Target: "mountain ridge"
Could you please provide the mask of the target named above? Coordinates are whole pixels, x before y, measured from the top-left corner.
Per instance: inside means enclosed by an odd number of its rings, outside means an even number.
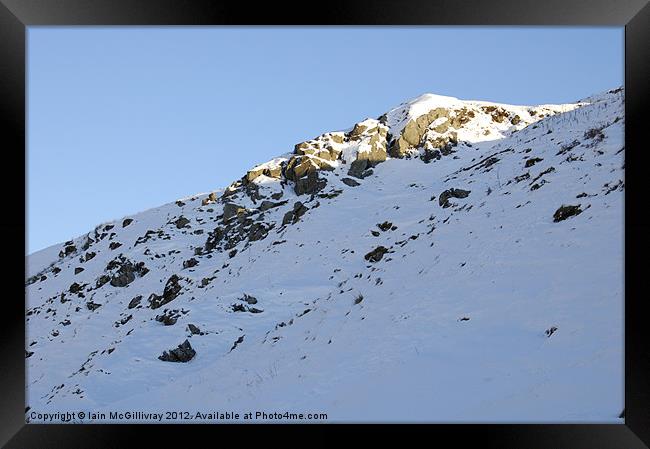
[[[254,405],[249,396],[270,407],[326,409],[333,419],[426,420],[538,418],[555,420],[557,403],[569,408],[561,415],[575,420],[603,419],[617,422],[623,396],[610,391],[600,400],[572,406],[547,389],[556,382],[584,397],[589,388],[613,386],[623,375],[609,365],[623,353],[593,328],[606,323],[612,341],[622,335],[622,315],[614,309],[623,296],[616,276],[622,281],[622,228],[623,156],[623,90],[619,88],[567,105],[515,106],[424,94],[374,119],[362,120],[347,131],[329,132],[295,145],[294,150],[252,168],[225,189],[196,195],[98,226],[87,234],[28,256],[27,323],[28,407],[37,409],[134,407],[136,398],[157,410],[178,403],[194,404],[220,404],[224,401],[242,408]],[[578,350],[569,334],[588,352],[586,366],[602,374],[582,387],[543,368],[546,363],[573,375],[581,371],[565,361]],[[437,390],[420,398],[398,387],[405,382],[425,389],[426,380],[411,373],[419,368],[464,400],[450,407],[448,393]],[[504,284],[539,301],[504,302],[489,283]],[[171,363],[158,359],[188,341],[195,352],[186,363]],[[512,381],[521,391],[508,401],[475,389],[493,381],[502,393]],[[524,404],[542,390],[549,396],[538,411],[521,414]],[[457,352],[477,358],[471,363],[444,351],[439,342],[450,337],[458,345]],[[574,273],[578,283],[566,273],[570,262],[589,266]],[[494,344],[481,355],[471,348],[480,340]],[[599,298],[594,311],[584,312],[589,295]],[[523,255],[524,247],[543,256],[540,263]],[[208,372],[219,372],[222,386],[211,385]],[[441,357],[451,362],[449,368],[431,371]],[[445,408],[432,405],[437,394],[446,400]],[[402,349],[410,340],[419,342],[404,356]],[[465,398],[462,388],[470,388],[479,399]],[[496,349],[507,342],[512,353],[500,354]],[[590,347],[588,336],[608,348]],[[351,374],[342,376],[333,366],[339,364]],[[504,362],[498,369],[486,354]],[[553,281],[540,285],[539,272]],[[576,227],[590,239],[574,237]],[[476,298],[483,291],[494,302]],[[302,398],[307,390],[315,394],[312,400]],[[364,347],[353,336],[363,335]]]

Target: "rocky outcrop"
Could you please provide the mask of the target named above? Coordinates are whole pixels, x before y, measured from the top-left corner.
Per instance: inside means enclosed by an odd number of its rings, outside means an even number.
[[[136,279],[136,277],[141,277],[147,274],[150,271],[145,266],[144,262],[133,263],[133,262],[121,255],[118,258],[114,259],[108,263],[106,269],[113,273],[110,277],[110,284],[114,287],[124,287],[128,285]],[[102,277],[98,282],[99,287],[100,282],[106,279]]]
[[[309,209],[299,201],[294,204],[293,209],[285,214],[283,218],[282,225],[293,224],[299,221],[300,217],[306,213]]]
[[[196,355],[196,351],[192,347],[189,341],[187,339],[175,349],[167,351],[164,351],[162,355],[158,357],[160,360],[170,362],[188,362]]]
[[[344,178],[340,180],[345,184],[351,187],[355,187],[360,185],[360,183],[351,178]]]
[[[180,280],[179,276],[173,274],[168,280],[165,286],[162,296],[152,293],[148,299],[151,309],[156,309],[170,302],[176,298],[180,293],[182,288],[179,282]]]
[[[366,260],[373,263],[380,261],[383,258],[384,254],[388,252],[389,250],[383,246],[379,246],[373,250],[365,255],[364,258]]]
[[[326,180],[320,177],[317,172],[311,172],[305,177],[301,178],[296,181],[294,186],[294,190],[297,195],[309,194],[313,194],[317,193],[324,188],[327,184]]]
[[[387,156],[387,145],[388,127],[376,120],[367,120],[363,122],[357,123],[347,136],[348,140],[352,142],[358,141],[359,143],[355,158],[350,164],[349,175],[359,178],[363,178],[369,174],[367,170],[386,160]]]
[[[230,220],[231,218],[242,215],[245,215],[247,211],[245,207],[232,203],[225,203],[223,210],[223,221],[226,222]]]
[[[284,174],[286,179],[294,182],[312,173],[315,173],[321,170],[326,170],[330,171],[334,169],[332,165],[323,159],[316,157],[304,155],[305,156],[292,156],[287,163],[284,169]]]
[[[458,189],[453,188],[444,191],[440,194],[439,201],[439,205],[444,208],[447,208],[451,206],[451,203],[449,201],[450,198],[465,198],[472,192],[468,190]]]
[[[309,140],[295,145],[294,149],[294,153],[298,155],[306,155],[313,156],[330,161],[335,161],[340,157],[341,151],[340,145],[345,141],[345,134],[338,132],[327,133],[320,136],[315,139]]]
[[[578,215],[582,212],[580,205],[561,205],[556,211],[553,216],[553,222],[559,222],[565,220],[570,217]]]
[[[450,147],[457,143],[456,133],[452,129],[458,129],[475,117],[475,112],[469,108],[452,109],[440,107],[431,110],[427,113],[407,122],[398,137],[391,141],[389,152],[391,156],[402,158],[412,150],[422,146],[427,142],[426,148],[430,150],[439,148],[444,149],[448,152]],[[428,156],[429,160],[435,158],[435,154]]]

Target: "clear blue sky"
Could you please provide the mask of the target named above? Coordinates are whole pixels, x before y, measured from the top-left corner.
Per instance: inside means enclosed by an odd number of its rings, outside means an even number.
[[[375,117],[406,100],[426,92],[459,97],[517,104],[570,102],[623,84],[624,28],[447,27],[259,28],[233,27],[159,28],[127,27],[29,27],[28,32],[28,118],[27,187],[28,253],[82,235],[98,224],[197,193],[225,187],[252,166],[292,149],[294,144],[328,131],[346,128],[367,117]]]

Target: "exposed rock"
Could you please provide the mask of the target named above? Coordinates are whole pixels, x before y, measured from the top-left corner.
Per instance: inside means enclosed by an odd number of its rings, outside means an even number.
[[[180,292],[182,288],[179,282],[180,278],[174,274],[168,280],[165,286],[162,296],[152,293],[148,299],[151,309],[156,309],[170,302],[176,298]]]
[[[444,191],[440,194],[439,201],[439,205],[444,208],[450,207],[451,205],[449,201],[450,198],[461,198],[459,199],[465,198],[472,192],[468,190],[458,189],[453,188]]]
[[[218,200],[217,199],[216,193],[212,192],[207,197],[202,200],[202,206],[203,206],[214,203]]]
[[[189,259],[184,261],[183,264],[183,268],[190,268],[195,266],[198,265],[198,260],[195,259],[195,258],[191,258]]]
[[[114,250],[118,248],[123,245],[119,242],[111,242],[109,246],[109,249]]]
[[[74,271],[74,273],[75,275],[80,273],[84,271],[84,268],[80,267],[76,267]]]
[[[128,305],[128,309],[132,309],[139,305],[142,299],[142,295],[135,296],[137,297],[132,298]]]
[[[223,221],[226,222],[232,218],[238,216],[247,212],[246,208],[233,203],[225,203],[223,211]]]
[[[398,226],[394,226],[393,223],[386,221],[380,224],[377,224],[377,226],[381,231],[385,232],[391,230],[396,230]]]
[[[525,168],[527,168],[531,167],[537,163],[543,161],[543,159],[542,158],[534,157],[535,158],[530,158],[526,160],[525,164]]]
[[[75,252],[76,250],[76,246],[71,243],[73,242],[68,242],[70,243],[66,243],[66,245],[63,250],[59,252],[59,257],[62,258],[67,256]]]
[[[123,228],[129,225],[133,222],[133,219],[129,218],[123,220],[122,225]]]
[[[289,201],[276,202],[265,200],[263,200],[259,208],[260,211],[264,211],[268,210],[272,208],[278,207],[287,203]]]
[[[553,216],[553,221],[558,222],[562,221],[572,216],[579,215],[582,211],[579,205],[563,205],[557,209]]]
[[[246,294],[244,294],[243,298],[240,299],[250,305],[257,304],[257,302],[258,302],[256,298],[250,295]]]
[[[174,310],[171,311],[165,310],[164,313],[155,317],[155,320],[162,323],[166,326],[174,325],[177,321],[177,320],[180,315]]]
[[[334,167],[324,160],[320,158],[304,155],[299,155],[297,156],[292,156],[289,160],[284,170],[284,174],[286,179],[297,182],[301,178],[305,177],[311,174],[315,174],[321,170],[333,170]]]
[[[351,187],[355,187],[360,185],[360,183],[351,178],[342,178],[341,181],[345,184]]]
[[[293,224],[299,221],[300,217],[301,217],[310,209],[305,206],[299,201],[294,204],[293,209],[285,214],[283,218],[282,225]]]
[[[386,252],[388,252],[388,248],[386,248],[383,246],[379,246],[364,256],[364,259],[370,262],[377,262],[381,260]]]
[[[552,327],[546,330],[545,331],[545,335],[548,337],[552,336],[558,329],[556,326],[552,326]]]
[[[86,307],[90,310],[93,311],[102,306],[100,305],[102,304],[98,304],[91,301],[90,301],[86,303]]]
[[[203,334],[199,328],[193,324],[190,323],[187,325],[188,329],[192,335],[201,335]]]
[[[110,279],[110,284],[115,287],[124,287],[135,280],[136,276],[141,277],[147,274],[150,271],[145,266],[144,262],[134,263],[123,256],[120,256],[108,263],[107,270],[117,270]]]
[[[324,188],[327,184],[326,180],[319,177],[317,172],[310,172],[307,176],[299,179],[295,183],[294,190],[297,195],[308,194],[314,194],[318,192]]]
[[[209,252],[215,249],[222,240],[224,236],[224,230],[220,227],[216,227],[213,231],[209,233],[205,245],[204,244],[205,251]]]
[[[192,348],[190,343],[187,339],[175,349],[168,351],[164,351],[162,355],[158,357],[161,361],[176,362],[188,362],[196,355],[196,351]]]
[[[240,344],[244,341],[244,336],[240,336],[234,343],[229,352],[231,352]]]
[[[106,275],[102,275],[97,279],[96,283],[95,288],[99,288],[110,281],[110,276]]]
[[[179,229],[189,227],[190,220],[184,217],[185,216],[180,216],[180,217],[172,223]]]
[[[244,312],[247,310],[245,306],[242,304],[232,304],[231,307],[233,312]]]

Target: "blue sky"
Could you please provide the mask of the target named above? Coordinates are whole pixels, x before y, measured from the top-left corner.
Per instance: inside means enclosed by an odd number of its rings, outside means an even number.
[[[145,28],[141,27],[29,27],[28,31],[27,254],[80,235],[102,223],[198,193],[224,187],[244,174],[249,167],[292,149],[294,144],[328,131],[347,128],[367,117],[375,117],[406,100],[427,92],[464,98],[518,104],[567,103],[623,84],[624,28],[495,27],[256,27]]]

